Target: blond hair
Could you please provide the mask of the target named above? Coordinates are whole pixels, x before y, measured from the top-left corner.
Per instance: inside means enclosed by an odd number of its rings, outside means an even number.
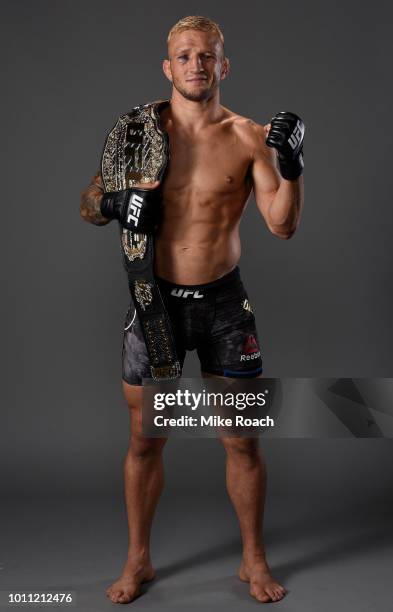
[[[181,19],[173,26],[169,32],[167,39],[168,44],[174,34],[179,33],[191,29],[215,33],[219,38],[223,48],[224,48],[224,37],[219,25],[210,19],[206,17],[200,16],[188,16]]]

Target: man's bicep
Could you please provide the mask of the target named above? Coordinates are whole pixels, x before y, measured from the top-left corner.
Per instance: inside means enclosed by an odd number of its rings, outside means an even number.
[[[280,185],[280,177],[275,165],[275,151],[265,146],[263,150],[256,155],[251,166],[251,173],[255,198],[258,208],[268,224],[268,211],[272,201]]]

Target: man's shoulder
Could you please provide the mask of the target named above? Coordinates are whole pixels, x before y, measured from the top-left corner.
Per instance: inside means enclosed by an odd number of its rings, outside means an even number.
[[[268,148],[265,144],[267,133],[267,126],[262,125],[251,119],[228,110],[228,121],[232,130],[236,133],[236,136],[248,147],[255,149],[255,147],[260,147],[268,149]]]

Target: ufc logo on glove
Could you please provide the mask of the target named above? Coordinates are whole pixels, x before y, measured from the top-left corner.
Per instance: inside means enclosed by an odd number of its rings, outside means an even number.
[[[135,229],[138,225],[139,217],[141,209],[143,202],[143,198],[134,193],[131,198],[130,203],[130,211],[128,215],[127,222],[130,223],[134,223]]]
[[[301,141],[303,137],[300,121],[297,121],[296,127],[295,128],[288,140],[289,143],[292,149],[293,149],[294,151]]]

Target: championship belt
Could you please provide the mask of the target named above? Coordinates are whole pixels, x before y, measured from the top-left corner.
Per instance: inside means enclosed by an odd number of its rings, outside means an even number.
[[[167,134],[161,129],[159,111],[170,103],[166,101],[153,103],[133,108],[131,112],[121,116],[106,139],[101,164],[102,178],[105,192],[116,192],[132,188],[138,183],[150,183],[162,180],[169,158],[169,146]],[[152,377],[156,380],[169,380],[178,378],[182,372],[177,356],[170,321],[154,276],[154,234],[142,234],[121,227],[121,246],[124,266],[127,272],[130,291],[140,320],[149,357]],[[135,215],[139,214],[136,206]]]

